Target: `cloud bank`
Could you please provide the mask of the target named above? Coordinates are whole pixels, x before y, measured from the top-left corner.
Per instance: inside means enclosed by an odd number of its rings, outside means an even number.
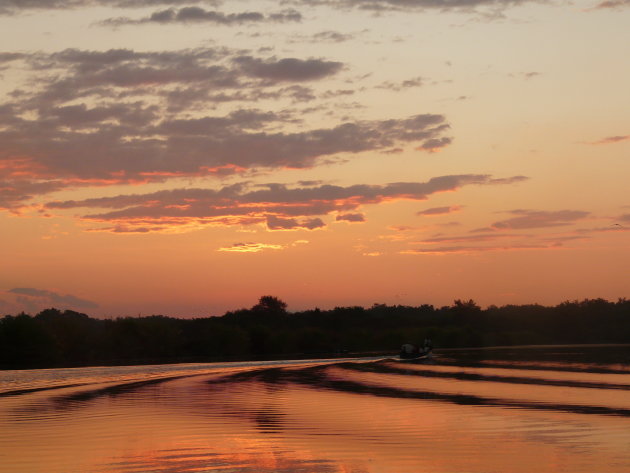
[[[274,111],[240,106],[222,115],[208,114],[208,107],[217,100],[253,101],[267,99],[312,100],[312,90],[301,84],[320,81],[338,75],[345,66],[341,63],[323,58],[261,57],[225,48],[198,48],[174,51],[138,51],[127,49],[100,51],[68,49],[52,53],[7,53],[0,56],[0,60],[14,68],[24,68],[30,75],[29,87],[11,92],[9,100],[0,107],[0,209],[19,209],[36,196],[67,188],[159,182],[178,177],[223,176],[258,169],[309,168],[340,153],[359,153],[386,149],[401,143],[415,143],[419,149],[434,151],[450,144],[449,125],[444,115],[425,113],[403,118],[346,121],[323,128],[306,128],[301,117],[288,110]]]
[[[79,208],[106,209],[106,212],[85,214],[80,217],[87,222],[111,224],[99,229],[116,233],[159,231],[181,228],[193,229],[208,225],[246,225],[261,224],[270,230],[318,229],[326,226],[321,217],[334,213],[339,214],[338,220],[359,221],[363,214],[352,212],[363,206],[398,200],[425,200],[434,193],[452,191],[467,185],[493,185],[498,180],[488,175],[477,175],[467,174],[435,177],[425,182],[400,182],[381,185],[357,185],[349,186],[321,185],[305,187],[290,187],[279,183],[253,187],[247,184],[237,184],[216,189],[177,189],[144,194],[132,194],[77,200],[49,202],[45,207],[48,211],[56,211]],[[526,178],[521,175],[499,180],[502,184],[523,182]]]

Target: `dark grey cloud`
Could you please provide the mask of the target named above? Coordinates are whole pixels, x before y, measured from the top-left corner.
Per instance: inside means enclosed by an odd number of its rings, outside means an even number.
[[[126,17],[111,18],[98,23],[105,26],[116,26],[146,24],[192,24],[196,23],[201,24],[205,24],[210,23],[218,25],[241,25],[247,23],[262,23],[299,22],[302,20],[302,16],[298,11],[291,9],[268,14],[255,11],[251,11],[236,13],[225,13],[214,10],[207,10],[203,8],[194,6],[191,6],[178,9],[171,8],[154,12],[150,16],[138,19]]]
[[[248,88],[243,90],[225,91],[216,92],[216,89],[209,88],[206,84],[192,84],[194,85],[173,88],[158,92],[159,96],[165,99],[167,111],[171,113],[186,112],[206,109],[208,105],[242,102],[254,103],[265,100],[275,100],[290,99],[293,104],[314,101],[317,97],[312,88],[301,85],[292,85],[273,89],[257,88]]]
[[[266,225],[269,230],[284,230],[305,229],[312,230],[325,227],[325,223],[319,218],[308,218],[299,220],[294,218],[284,218],[271,215],[266,218]]]
[[[30,302],[42,306],[57,306],[63,308],[87,309],[92,308],[97,308],[99,305],[94,302],[71,295],[70,294],[62,295],[52,291],[30,288],[13,288],[6,292],[30,299]]]
[[[22,53],[8,52],[0,52],[0,64],[2,64],[22,59],[26,57],[27,55]]]
[[[365,215],[361,213],[349,213],[345,214],[341,214],[337,215],[335,220],[338,221],[352,222],[354,223],[365,222]]]
[[[21,60],[32,72],[31,82],[34,86],[29,90],[21,90],[22,94],[31,95],[31,105],[65,102],[89,97],[119,101],[129,97],[172,92],[183,87],[196,87],[196,98],[203,98],[199,91],[204,91],[207,98],[225,91],[270,92],[266,88],[278,85],[288,88],[287,83],[301,83],[320,80],[336,74],[343,68],[343,63],[317,58],[260,58],[225,48],[198,48],[173,51],[144,52],[125,49],[114,49],[106,51],[97,51],[70,49],[51,54],[37,53],[10,58],[11,62]]]
[[[400,182],[383,185],[356,185],[344,187],[326,184],[313,186],[293,187],[281,184],[257,185],[237,184],[217,189],[177,189],[144,194],[133,194],[88,199],[50,202],[45,207],[49,210],[74,209],[78,208],[107,209],[107,212],[88,214],[80,217],[88,221],[113,223],[115,228],[163,228],[190,223],[197,225],[241,225],[264,224],[270,229],[319,228],[325,224],[319,217],[335,213],[347,216],[339,220],[359,221],[360,213],[352,212],[364,205],[376,204],[393,200],[424,200],[436,192],[453,191],[465,185],[492,185],[494,180],[489,175],[452,175],[433,178],[425,182]]]
[[[290,133],[274,131],[287,122],[299,123],[302,118],[291,118],[289,113],[254,111],[242,108],[222,116],[208,116],[208,103],[289,99],[296,103],[315,100],[315,93],[303,83],[327,78],[342,70],[342,63],[318,58],[260,58],[224,48],[197,48],[184,50],[151,52],[120,49],[101,51],[69,49],[53,53],[2,53],[0,63],[30,72],[30,78],[24,81],[29,87],[12,93],[0,106],[0,179],[4,183],[0,191],[0,207],[9,208],[21,205],[34,195],[72,186],[157,181],[185,175],[224,175],[257,167],[305,167],[314,165],[322,158],[344,152],[355,153],[379,148],[393,141],[423,141],[441,136],[449,126],[443,116],[426,114],[408,119],[342,123],[327,129],[304,129]]]
[[[37,118],[23,118],[12,114],[9,107],[4,114],[0,110],[0,139],[4,145],[0,153],[0,179],[10,182],[2,188],[3,207],[23,202],[39,190],[43,193],[70,186],[158,181],[180,176],[223,175],[255,168],[302,168],[316,165],[320,160],[341,153],[354,153],[389,148],[399,142],[425,142],[443,134],[449,127],[443,116],[426,114],[400,119],[343,123],[333,127],[288,133],[269,131],[269,127],[293,120],[290,114],[241,109],[224,116],[206,116],[199,118],[161,119],[155,107],[134,103],[102,105],[90,108],[84,105],[39,106]],[[26,157],[16,161],[15,155]]]
[[[342,69],[343,63],[332,61],[327,61],[320,59],[310,59],[304,60],[295,58],[271,59],[266,59],[255,58],[251,56],[241,56],[234,59],[234,60],[248,76],[274,82],[297,82],[321,79],[335,74]]]
[[[3,0],[0,4],[0,14],[7,15],[11,15],[32,10],[57,10],[95,7],[99,6],[125,8],[134,8],[166,5],[175,6],[185,4],[204,4],[216,6],[221,2],[214,0]]]
[[[354,8],[378,12],[389,11],[418,11],[427,10],[448,11],[452,10],[461,11],[472,11],[481,8],[499,11],[505,8],[536,0],[286,0],[282,3],[298,6],[326,6],[338,9],[350,9]],[[194,5],[217,6],[220,2],[213,0],[4,0],[0,6],[0,14],[16,14],[33,10],[74,9],[101,6],[117,8],[125,8],[156,7],[162,6],[174,8],[178,7],[189,8]],[[611,0],[598,3],[596,8],[616,8],[628,5],[628,0]]]

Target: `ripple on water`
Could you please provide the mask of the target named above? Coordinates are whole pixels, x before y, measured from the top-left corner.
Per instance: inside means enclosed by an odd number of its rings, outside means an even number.
[[[86,384],[0,397],[0,429],[1,461],[11,473],[215,472],[414,473],[421,471],[451,473],[455,471],[523,473],[534,471],[584,473],[630,472],[630,419],[617,414],[630,407],[624,387],[630,380],[620,369],[579,372],[557,360],[523,360],[499,367],[483,359],[480,363],[440,364],[439,357],[435,365],[414,365],[386,362],[245,365],[225,367],[148,368],[144,376],[139,366],[122,373],[113,370],[98,378],[93,371],[64,373],[66,383],[83,380]],[[22,389],[49,386],[54,376],[46,372],[46,380],[20,385]],[[599,409],[583,410],[566,408],[586,405]]]

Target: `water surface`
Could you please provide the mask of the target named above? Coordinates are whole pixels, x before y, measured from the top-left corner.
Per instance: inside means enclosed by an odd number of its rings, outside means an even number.
[[[169,365],[0,372],[0,471],[16,473],[211,472],[351,473],[412,472],[478,473],[541,472],[630,472],[630,346],[598,347],[575,346],[438,352],[432,363],[414,364],[387,359],[362,359],[243,363]]]

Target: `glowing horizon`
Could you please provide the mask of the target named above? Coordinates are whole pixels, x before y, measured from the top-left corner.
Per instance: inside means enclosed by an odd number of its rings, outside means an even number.
[[[630,63],[621,59],[630,40],[628,1],[583,0],[545,4],[531,0],[479,0],[462,2],[347,0],[218,2],[209,0],[59,0],[0,6],[0,202],[1,247],[0,313],[34,312],[53,306],[99,316],[142,315],[205,316],[254,305],[261,295],[272,294],[286,301],[291,311],[375,303],[446,306],[456,299],[473,299],[482,306],[533,303],[553,305],[569,299],[630,297],[627,268],[630,263],[630,107]]]

